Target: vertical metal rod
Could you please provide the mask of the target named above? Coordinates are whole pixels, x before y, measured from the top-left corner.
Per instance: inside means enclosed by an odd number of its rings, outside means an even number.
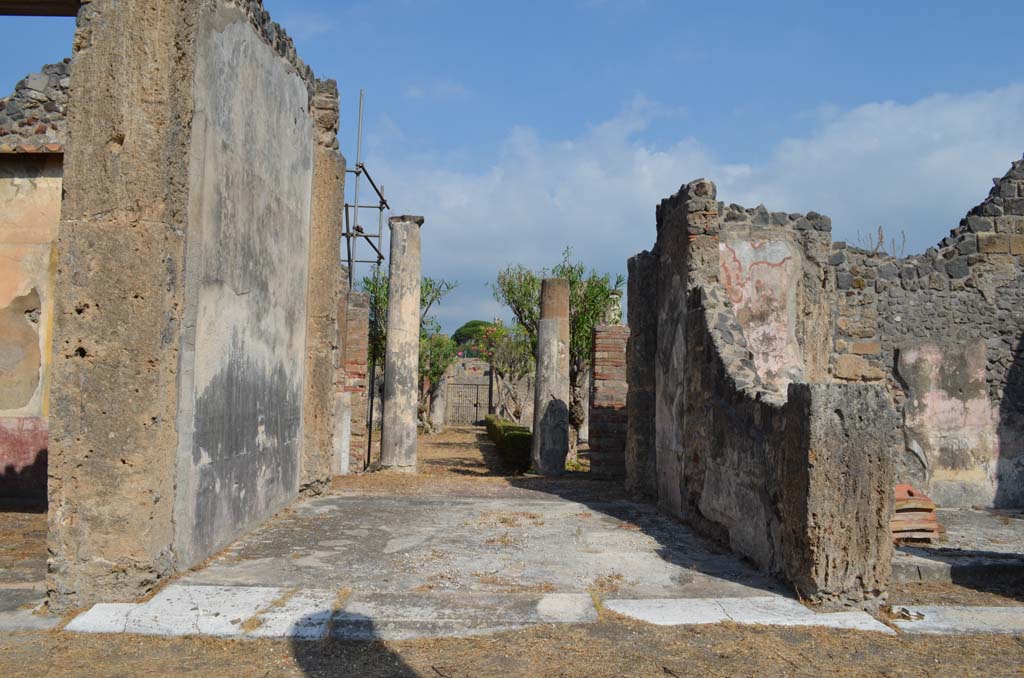
[[[346,245],[346,261],[348,265],[349,289],[352,290],[354,286],[354,258],[352,248],[352,231],[348,204],[343,206],[344,212],[344,229]]]
[[[383,225],[384,209],[382,204],[379,210],[378,222],[377,245],[379,249],[378,254],[379,260],[383,260],[382,250],[383,252],[383,243],[382,239],[383,229]],[[382,182],[379,193],[384,194],[384,186]]]
[[[361,151],[363,132],[363,119],[365,90],[360,88],[357,139],[356,164],[352,228],[357,232],[359,227],[359,196],[360,180],[362,172],[362,160]],[[354,283],[354,260],[358,257],[356,256],[358,241],[350,237],[349,242],[350,268],[350,288]]]
[[[489,366],[488,374],[489,378],[488,383],[488,403],[487,412],[490,416],[494,414],[494,401],[493,397],[494,393],[494,383],[495,379],[493,366]]]

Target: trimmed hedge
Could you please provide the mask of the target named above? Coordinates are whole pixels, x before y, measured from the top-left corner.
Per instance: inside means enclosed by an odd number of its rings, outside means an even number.
[[[531,465],[531,453],[532,435],[529,429],[509,421],[500,419],[493,415],[488,415],[485,419],[485,424],[488,436],[495,444],[497,449],[503,460],[518,472],[527,472]]]

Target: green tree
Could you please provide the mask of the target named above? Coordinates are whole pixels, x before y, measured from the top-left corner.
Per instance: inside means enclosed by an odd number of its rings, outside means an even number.
[[[386,341],[388,298],[388,277],[381,267],[375,266],[369,276],[365,276],[359,285],[360,289],[369,295],[369,335],[368,358],[378,364],[383,364]],[[420,314],[420,336],[433,334],[439,331],[436,321],[429,314],[432,308],[457,287],[458,283],[438,278],[423,277],[421,281]]]
[[[456,353],[454,342],[440,332],[440,327],[430,312],[446,296],[457,287],[457,282],[437,278],[423,277],[421,281],[420,318],[419,376],[423,387],[421,391],[421,413],[429,410],[430,401],[440,383],[440,377],[455,359]],[[369,295],[369,331],[368,358],[377,365],[383,365],[386,342],[388,299],[388,278],[380,267],[374,267],[370,275],[363,278],[359,287]]]
[[[467,322],[457,329],[452,335],[452,339],[458,346],[463,347],[478,348],[484,334],[487,330],[493,326],[492,322],[481,320],[472,320]]]
[[[571,446],[573,458],[580,428],[585,418],[588,398],[585,387],[590,370],[594,326],[604,322],[620,302],[625,279],[622,275],[601,274],[579,262],[573,262],[571,248],[565,248],[561,262],[551,268],[534,272],[521,265],[512,265],[499,272],[492,289],[495,299],[507,306],[529,337],[532,351],[536,350],[537,332],[540,310],[541,280],[547,277],[566,278],[569,284],[570,320],[570,422],[572,426]]]
[[[525,405],[517,388],[525,379],[528,385],[532,385],[534,368],[534,358],[529,336],[524,328],[517,323],[507,326],[498,319],[485,330],[480,342],[480,354],[490,365],[494,376],[496,400],[495,405],[498,416],[521,423],[525,409]],[[532,389],[527,388],[527,393],[532,393]]]

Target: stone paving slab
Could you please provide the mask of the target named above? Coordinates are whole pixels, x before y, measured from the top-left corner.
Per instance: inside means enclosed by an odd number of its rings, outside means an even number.
[[[1024,634],[1024,608],[1016,607],[921,606],[901,606],[893,610],[911,618],[893,621],[901,631],[912,634]]]
[[[589,594],[530,594],[422,593],[394,594],[358,593],[347,596],[328,590],[294,590],[266,587],[232,587],[172,585],[148,602],[139,604],[98,604],[66,625],[66,631],[86,633],[129,633],[164,636],[215,636],[219,637],[321,639],[331,633],[332,637],[349,640],[394,640],[421,637],[453,637],[505,631],[543,623],[585,623],[597,621],[597,611]]]
[[[797,601],[777,596],[751,598],[612,600],[605,603],[606,608],[619,614],[652,624],[667,626],[715,624],[728,622],[747,625],[795,626],[838,628],[894,634],[893,630],[863,611],[820,613],[810,610]]]
[[[943,540],[931,545],[900,546],[895,551],[893,561],[893,580],[900,582],[927,582],[956,583],[969,580],[992,582],[998,580],[1010,581],[1024,578],[1024,515],[1019,511],[990,511],[963,509],[939,509],[938,520],[947,530]]]
[[[0,631],[38,630],[51,628],[57,625],[61,620],[57,617],[42,616],[34,614],[34,610],[45,602],[46,594],[45,582],[27,582],[22,585],[12,584],[0,585]]]
[[[596,588],[609,597],[746,597],[781,591],[779,584],[726,551],[697,537],[692,531],[647,505],[631,501],[577,502],[555,497],[547,499],[334,496],[307,501],[243,539],[203,569],[184,578],[184,583],[196,585],[269,586],[342,589],[388,593],[457,591],[500,594],[540,592],[585,593]]]

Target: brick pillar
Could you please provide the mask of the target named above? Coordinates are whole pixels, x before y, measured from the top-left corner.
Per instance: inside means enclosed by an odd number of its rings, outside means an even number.
[[[367,377],[368,334],[369,330],[369,297],[365,292],[350,291],[340,304],[339,313],[339,324],[342,340],[342,361],[338,369],[335,385],[340,411],[335,442],[335,473],[341,475],[363,470],[362,461],[365,457],[367,401],[368,382]]]
[[[590,400],[590,444],[591,474],[607,478],[623,478],[625,474],[625,445],[627,422],[626,402],[627,398],[626,361],[626,348],[629,337],[629,328],[624,325],[599,325],[594,327]]]

